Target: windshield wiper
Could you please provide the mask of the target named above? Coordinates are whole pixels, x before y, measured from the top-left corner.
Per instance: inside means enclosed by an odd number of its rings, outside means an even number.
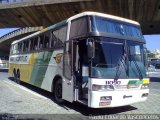
[[[116,72],[116,74],[114,80],[116,82],[121,74],[122,71],[120,69],[122,64],[125,70],[127,75],[127,69],[125,64],[126,56],[127,58],[126,50],[122,56],[121,54],[121,56],[118,63],[116,69],[117,67]]]
[[[132,58],[137,70],[138,70],[139,78],[142,79],[143,79],[143,76],[139,67],[134,57],[132,55]]]

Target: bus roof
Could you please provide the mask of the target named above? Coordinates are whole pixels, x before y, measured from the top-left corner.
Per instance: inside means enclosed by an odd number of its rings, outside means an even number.
[[[69,18],[68,21],[69,21],[85,16],[98,16],[110,19],[120,21],[129,23],[137,25],[140,25],[138,22],[128,19],[116,16],[102,13],[96,12],[84,12],[79,14],[78,14]]]
[[[51,30],[58,27],[63,25],[66,24],[66,23],[78,18],[85,16],[98,16],[110,19],[124,22],[129,23],[136,25],[140,25],[138,22],[124,18],[120,17],[107,14],[95,12],[83,12],[81,13],[80,13],[71,17],[66,20],[60,22],[56,24],[50,26],[41,30],[41,31],[36,32],[28,36],[18,40],[15,41],[11,44],[15,44],[16,43],[27,39],[40,34],[49,30]]]

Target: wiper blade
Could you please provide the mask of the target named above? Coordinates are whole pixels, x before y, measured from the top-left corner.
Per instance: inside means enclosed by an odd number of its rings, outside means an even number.
[[[125,62],[127,55],[125,51],[124,54],[121,56],[117,65],[116,74],[114,80],[115,81],[117,81],[119,77],[120,76],[122,71],[120,69],[122,64],[125,70],[127,75],[127,69],[125,63]]]
[[[132,55],[132,58],[137,70],[138,70],[139,78],[142,79],[143,79],[143,76],[139,67],[134,57]]]

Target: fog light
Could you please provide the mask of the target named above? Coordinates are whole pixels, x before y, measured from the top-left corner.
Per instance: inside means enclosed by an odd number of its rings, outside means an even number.
[[[141,89],[149,89],[149,85],[147,84],[145,84],[141,86]]]
[[[148,95],[148,93],[143,93],[141,97],[147,97]]]

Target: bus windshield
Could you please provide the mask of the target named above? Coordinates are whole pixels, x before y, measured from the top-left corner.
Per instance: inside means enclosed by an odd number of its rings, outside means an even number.
[[[121,35],[134,38],[144,39],[141,31],[140,26],[131,24],[132,23],[126,23],[119,21],[109,19],[101,17],[96,16],[92,16],[94,17],[91,17],[91,30],[94,32],[100,32],[109,33]]]
[[[109,78],[113,79],[115,78],[117,73],[119,74],[118,78],[141,78],[145,76],[146,74],[144,62],[143,48],[143,44],[138,43],[130,41],[126,41],[126,46],[125,43],[124,45],[125,41],[118,39],[108,38],[102,37],[100,38],[95,43],[95,56],[92,61],[91,77],[96,78]]]

